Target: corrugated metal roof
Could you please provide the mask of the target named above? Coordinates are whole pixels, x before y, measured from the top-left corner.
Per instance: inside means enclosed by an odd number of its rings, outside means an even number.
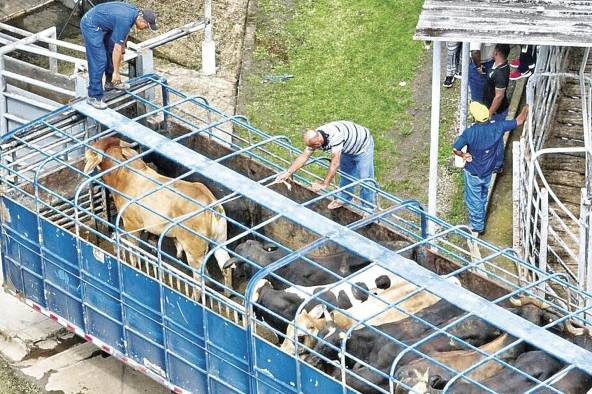
[[[470,40],[494,43],[554,45],[592,47],[592,0],[426,0],[416,28],[415,39],[435,41],[466,41]]]

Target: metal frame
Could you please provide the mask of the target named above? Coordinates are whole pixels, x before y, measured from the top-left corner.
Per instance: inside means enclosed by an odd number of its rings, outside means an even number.
[[[110,352],[178,392],[203,390],[313,392],[315,382],[328,392],[347,392],[349,377],[354,373],[341,364],[341,381],[334,380],[271,345],[258,334],[261,324],[254,310],[266,308],[251,299],[258,280],[270,276],[280,280],[276,270],[302,259],[321,268],[308,254],[330,243],[364,258],[415,285],[415,290],[392,303],[354,283],[355,279],[335,275],[336,282],[327,287],[347,283],[382,305],[373,316],[395,309],[433,330],[429,339],[440,332],[475,351],[481,351],[446,331],[475,315],[519,339],[504,349],[483,358],[471,371],[491,359],[518,373],[523,373],[500,358],[501,352],[526,342],[565,362],[568,368],[579,368],[592,374],[592,353],[551,333],[569,319],[586,326],[586,306],[569,307],[559,300],[547,289],[559,287],[584,300],[592,300],[592,295],[570,284],[561,274],[550,274],[518,258],[511,250],[502,250],[471,236],[463,226],[453,226],[425,212],[418,202],[404,201],[383,191],[369,180],[349,180],[376,189],[383,211],[344,227],[309,209],[321,200],[338,195],[344,188],[334,188],[299,204],[265,185],[290,164],[292,156],[299,154],[286,137],[269,135],[253,127],[243,117],[226,115],[213,107],[204,98],[184,95],[155,75],[134,79],[132,90],[112,99],[110,110],[98,111],[82,102],[63,107],[26,126],[0,137],[2,204],[1,236],[4,273],[9,283],[42,312],[52,314],[60,322],[91,341],[106,344]],[[214,210],[215,204],[235,198],[247,199],[272,212],[255,226],[247,226],[227,216],[226,220],[240,230],[237,236],[223,244],[213,242],[208,257],[219,247],[238,257],[228,245],[247,236],[273,243],[288,254],[251,277],[244,293],[227,287],[202,267],[198,272],[163,249],[165,234],[174,226],[184,226],[182,219],[162,218],[170,224],[154,245],[121,228],[119,211],[114,222],[110,217],[106,192],[117,193],[101,180],[105,172],[89,176],[79,171],[77,152],[90,148],[95,139],[115,133],[139,143],[142,148],[140,155],[118,164],[116,168],[129,168],[129,162],[156,152],[186,170],[149,193],[167,189],[187,199],[170,185],[175,181],[198,174],[232,192],[192,214]],[[459,265],[446,277],[484,276],[506,290],[490,302],[466,289],[457,286],[399,254],[410,249],[437,254]],[[402,306],[404,301],[427,292],[469,312],[445,326],[435,327]],[[509,298],[524,294],[549,303],[561,318],[544,328],[533,325],[502,307]],[[278,240],[264,229],[279,221],[288,221],[309,231],[312,242],[297,247]],[[359,233],[368,225],[385,226],[408,240],[408,247],[393,252]],[[241,156],[272,170],[272,174],[254,181],[226,167]],[[231,150],[213,160],[182,145],[199,136]],[[311,160],[297,176],[298,182],[309,186],[328,165],[323,159]],[[74,182],[71,187],[55,188],[46,183],[66,170]],[[387,339],[445,368],[449,368],[417,349],[418,344],[408,345],[391,336]],[[468,240],[479,245],[484,257],[474,262],[465,247]],[[523,285],[514,267],[536,273],[537,281]],[[142,96],[142,90],[157,88],[165,92],[162,103]],[[139,104],[146,106],[146,113],[129,118],[115,110],[130,112]],[[225,124],[232,124],[236,132],[230,141],[220,135]],[[62,142],[60,149],[47,149],[49,135]],[[379,335],[387,335],[367,324],[371,316],[352,327],[368,327]],[[471,382],[466,371],[451,371],[456,378]],[[165,136],[139,123],[144,121],[165,132]],[[60,237],[60,255],[55,254],[54,237]],[[342,362],[346,356],[347,337],[342,343]],[[135,256],[139,266],[131,267],[129,256]],[[307,299],[319,299],[319,293],[309,292]],[[552,380],[533,382],[547,388]],[[199,289],[201,304],[192,299]],[[30,219],[35,221],[35,230],[26,226]],[[398,382],[386,373],[390,386]],[[431,223],[439,232],[427,233]],[[22,215],[18,222],[9,220],[16,215]],[[382,375],[372,364],[366,367]]]
[[[567,273],[572,281],[585,290],[591,289],[587,282],[591,272],[592,262],[589,251],[590,226],[586,223],[589,212],[586,196],[590,187],[589,176],[592,159],[592,137],[590,131],[592,96],[590,92],[592,88],[592,80],[586,71],[590,48],[583,49],[584,55],[577,74],[566,72],[570,52],[567,48],[545,46],[540,48],[535,75],[529,79],[527,87],[527,102],[531,109],[528,122],[521,143],[514,145],[516,159],[515,164],[516,171],[513,195],[517,205],[517,221],[524,224],[520,229],[515,222],[515,248],[528,260],[550,272],[563,271]],[[548,182],[540,163],[543,156],[551,154],[573,154],[582,152],[585,156],[586,168],[586,183],[582,185],[582,195],[579,213],[571,211],[556,194]],[[582,97],[583,145],[579,147],[545,147],[557,103],[557,98],[563,85],[566,80],[574,80],[578,81]],[[554,267],[546,263],[548,255],[556,261]],[[544,201],[553,202],[557,208],[550,207]],[[526,271],[522,273],[523,279],[530,280]],[[569,265],[577,265],[577,270],[572,270]],[[573,299],[577,304],[586,300]],[[551,240],[556,245],[551,246]]]

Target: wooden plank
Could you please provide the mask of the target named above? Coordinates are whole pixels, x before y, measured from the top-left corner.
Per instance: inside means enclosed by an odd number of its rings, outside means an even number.
[[[523,0],[519,2],[508,0],[426,0],[416,28],[415,39],[446,41],[464,41],[468,39],[491,43],[502,41],[508,43],[577,46],[588,47],[592,46],[592,8],[588,1],[553,1]]]
[[[583,157],[577,157],[566,155],[553,154],[544,156],[541,167],[545,170],[559,170],[572,171],[584,175],[585,173],[585,161]]]
[[[584,187],[585,180],[585,176],[577,172],[561,170],[556,170],[544,175],[547,181],[551,184],[561,185],[575,187],[579,189]]]

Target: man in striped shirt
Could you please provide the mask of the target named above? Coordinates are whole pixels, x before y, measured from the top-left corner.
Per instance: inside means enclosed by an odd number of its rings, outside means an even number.
[[[374,141],[368,129],[350,121],[334,121],[321,126],[315,130],[308,130],[302,135],[306,149],[299,155],[285,172],[278,175],[276,181],[285,181],[306,163],[316,149],[320,149],[331,153],[331,160],[329,169],[323,182],[313,182],[312,191],[318,192],[322,189],[327,188],[334,177],[338,167],[343,174],[340,178],[340,188],[344,187],[358,179],[374,178],[374,165],[373,161],[374,149]],[[346,189],[346,193],[340,192],[337,198],[328,205],[328,209],[335,209],[343,206],[344,202],[351,202],[354,188],[353,186]],[[362,185],[360,193],[363,206],[372,210],[375,206],[375,191]],[[375,186],[375,182],[364,182],[364,184]]]

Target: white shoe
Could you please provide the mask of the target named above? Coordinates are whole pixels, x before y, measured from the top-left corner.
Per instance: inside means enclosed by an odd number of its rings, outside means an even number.
[[[97,109],[102,110],[107,109],[108,107],[108,105],[101,99],[99,99],[95,97],[88,97],[86,101],[88,104]]]

